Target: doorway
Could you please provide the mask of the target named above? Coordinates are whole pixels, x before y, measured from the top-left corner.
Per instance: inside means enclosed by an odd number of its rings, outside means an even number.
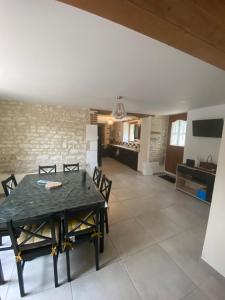
[[[168,138],[167,142],[167,146],[165,164],[165,170],[170,173],[175,174],[176,174],[177,163],[178,164],[184,163],[183,162],[183,157],[186,131],[187,113],[181,113],[183,114],[171,115],[169,118]]]

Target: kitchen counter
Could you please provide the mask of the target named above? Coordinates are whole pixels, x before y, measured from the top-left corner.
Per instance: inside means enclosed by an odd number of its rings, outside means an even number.
[[[120,145],[110,144],[108,147],[108,155],[113,158],[126,165],[132,168],[132,169],[137,170],[138,166],[138,155],[139,151],[136,149],[128,147],[124,145]]]
[[[124,145],[114,144],[110,144],[110,146],[114,147],[121,148],[136,152],[139,152],[139,150],[135,148],[129,147]]]

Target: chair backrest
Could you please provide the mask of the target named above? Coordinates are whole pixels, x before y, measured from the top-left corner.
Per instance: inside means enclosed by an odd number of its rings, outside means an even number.
[[[100,187],[100,192],[104,198],[107,203],[108,203],[109,198],[112,184],[112,181],[108,179],[105,175],[103,175]]]
[[[2,181],[2,186],[6,197],[10,195],[11,191],[14,190],[17,185],[17,182],[15,177],[13,173],[11,176],[6,179]]]
[[[39,174],[45,174],[52,173],[56,173],[56,165],[50,165],[48,166],[39,166]]]
[[[49,250],[52,247],[57,245],[56,230],[56,219],[53,214],[48,216],[39,218],[31,218],[27,220],[19,221],[9,221],[7,224],[8,231],[10,236],[15,255],[17,255],[23,251],[37,249],[37,248],[49,246]]]
[[[63,164],[63,172],[78,172],[79,170],[79,163],[76,163],[72,164]]]
[[[102,172],[99,168],[95,167],[93,175],[93,181],[98,188],[99,188],[100,183],[101,179]]]
[[[98,230],[99,218],[99,209],[95,209],[82,211],[76,212],[78,211],[69,210],[65,211],[64,216],[64,238],[68,238],[72,236],[78,236],[82,234],[89,233],[97,232]]]

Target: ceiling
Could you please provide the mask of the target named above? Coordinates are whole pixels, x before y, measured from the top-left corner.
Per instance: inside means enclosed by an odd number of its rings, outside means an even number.
[[[125,97],[124,102],[127,111],[149,114],[165,114],[181,112],[195,108],[225,103],[225,72],[200,60],[146,36],[122,26],[89,13],[53,0],[0,0],[0,99],[20,100],[37,103],[60,104],[112,110],[115,97],[120,95]]]
[[[220,68],[225,70],[225,1],[217,0],[138,0],[61,0],[57,0],[93,13],[137,31],[196,57]]]

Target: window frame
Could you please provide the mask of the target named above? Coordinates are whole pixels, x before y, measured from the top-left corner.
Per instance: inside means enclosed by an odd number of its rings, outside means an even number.
[[[176,120],[171,123],[170,134],[169,142],[169,146],[180,147],[185,147],[185,142],[187,126],[187,120],[177,119],[179,120]],[[184,136],[184,143],[182,144],[178,144],[183,140],[182,136]],[[183,131],[183,126],[185,123],[185,131]],[[173,133],[173,127],[174,127],[174,129],[175,133]],[[174,140],[177,142],[173,143],[173,141]],[[175,127],[177,125],[177,128]],[[175,140],[174,138],[175,135]],[[174,126],[172,125],[176,125]]]

